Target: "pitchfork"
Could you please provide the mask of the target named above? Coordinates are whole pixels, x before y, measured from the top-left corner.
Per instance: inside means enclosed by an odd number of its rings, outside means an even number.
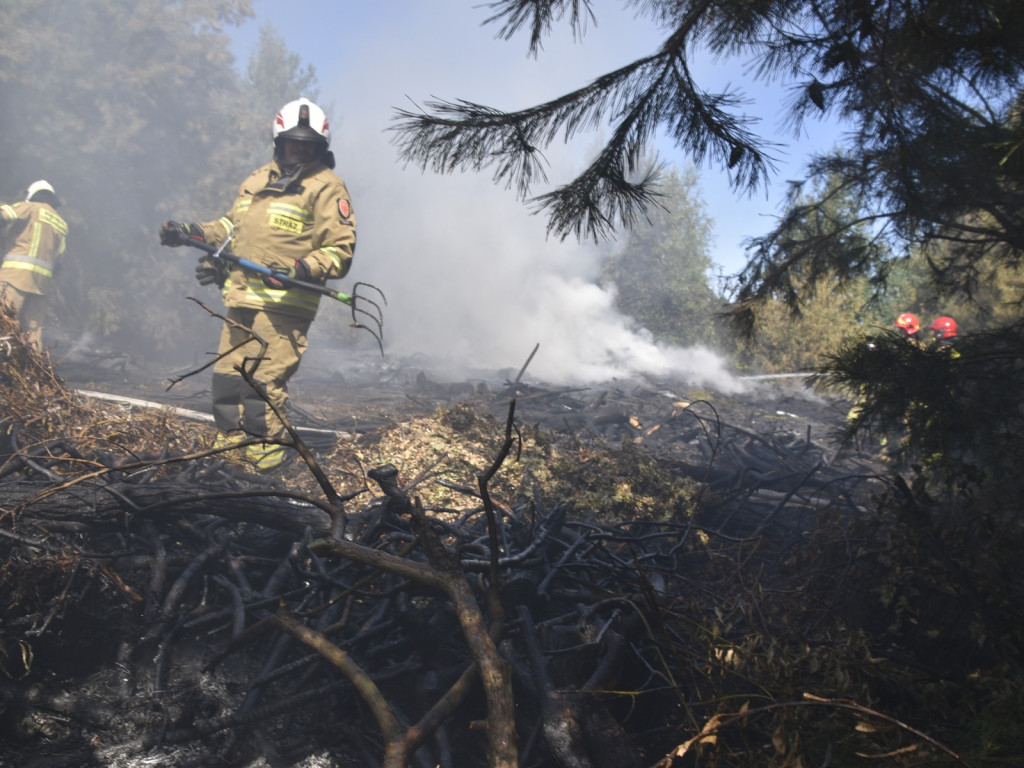
[[[378,302],[360,293],[360,289],[376,291],[384,305],[388,303],[383,292],[374,285],[363,282],[355,282],[351,294],[333,290],[326,286],[307,282],[289,277],[268,267],[238,256],[226,247],[228,240],[218,248],[199,239],[189,238],[184,243],[206,252],[216,259],[223,259],[243,269],[263,276],[272,277],[274,281],[288,287],[318,293],[344,303],[350,307],[352,318],[351,327],[365,330],[374,336],[383,357],[383,314],[381,306]]]

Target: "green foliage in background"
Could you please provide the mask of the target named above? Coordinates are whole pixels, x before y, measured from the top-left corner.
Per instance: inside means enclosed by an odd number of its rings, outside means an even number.
[[[807,297],[801,304],[799,315],[795,316],[781,300],[766,302],[757,316],[757,324],[754,336],[734,338],[734,360],[739,369],[755,373],[784,373],[814,370],[822,361],[824,356],[832,352],[848,339],[862,337],[866,331],[856,320],[856,309],[862,306],[864,295],[837,288],[834,280],[823,278],[815,283],[793,287]]]
[[[837,272],[820,269],[816,264],[795,263],[781,275],[776,287],[759,306],[752,335],[734,338],[736,363],[741,369],[769,373],[813,370],[843,343],[862,337],[892,323],[895,317],[883,295],[876,295],[869,275],[840,281]],[[791,235],[796,257],[805,241],[828,243],[833,251],[857,254],[871,247],[872,234],[856,201],[841,189],[837,178],[818,184],[814,194],[828,202],[815,209],[806,206],[806,199],[797,198],[790,204],[802,213],[802,218],[792,220]]]

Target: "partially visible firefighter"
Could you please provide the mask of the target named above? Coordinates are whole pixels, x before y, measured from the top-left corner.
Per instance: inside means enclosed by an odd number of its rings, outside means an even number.
[[[903,312],[897,318],[894,325],[900,335],[906,339],[918,343],[922,342],[921,328],[919,319],[915,314],[908,312]]]
[[[858,367],[858,371],[861,376],[867,376],[869,371],[878,376],[880,365],[886,374],[891,370],[884,367],[896,364],[902,366],[908,362],[904,354],[892,354],[898,352],[897,347],[891,347],[880,340],[883,348],[881,352],[874,341],[869,341],[862,355],[863,365]],[[913,350],[923,350],[925,346],[920,321],[917,315],[911,312],[902,312],[896,317],[893,326],[900,338],[913,345]],[[868,381],[863,380],[857,385],[855,402],[847,414],[847,424],[854,425],[860,421],[869,397],[869,389],[874,388]],[[878,436],[879,445],[885,450],[890,444],[890,435],[883,431]],[[904,394],[897,399],[906,408],[910,407],[912,400]],[[887,380],[892,384],[899,377],[886,376]],[[912,353],[907,348],[906,353]]]
[[[947,316],[940,316],[935,319],[928,328],[932,332],[934,346],[939,349],[946,349],[951,353],[955,353],[955,346],[957,342],[958,334],[958,325],[954,318]]]
[[[353,258],[356,244],[356,222],[350,196],[344,181],[335,174],[328,119],[322,108],[304,97],[285,104],[272,121],[273,159],[250,175],[241,185],[232,208],[221,218],[201,223],[165,222],[160,231],[160,243],[177,247],[193,237],[217,246],[229,241],[234,254],[293,279],[319,284],[347,275]],[[267,401],[284,413],[288,398],[287,383],[298,368],[308,343],[307,336],[321,297],[315,292],[287,287],[271,276],[263,277],[209,256],[201,257],[195,273],[200,284],[220,286],[227,311],[212,379],[213,413],[219,432],[214,446],[227,447],[252,436],[268,438],[267,442],[246,447],[246,457],[258,471],[278,468],[286,458],[285,447],[273,441],[284,437],[284,426]],[[266,401],[240,374],[243,367],[265,391]],[[268,345],[262,358],[260,338]]]
[[[0,306],[15,318],[30,344],[38,351],[42,351],[42,331],[47,309],[47,296],[61,257],[65,253],[68,225],[57,211],[60,204],[52,185],[44,179],[29,184],[24,201],[0,205],[0,226],[2,230],[5,255],[0,270]]]
[[[961,355],[957,348],[959,329],[956,320],[950,316],[943,315],[935,318],[928,328],[932,335],[932,341],[928,351],[930,358],[929,370],[922,384],[928,392],[916,404],[916,428],[919,436],[917,441],[922,465],[928,467],[949,467],[963,463],[969,455],[961,441],[964,430],[961,387],[964,379],[960,374]]]

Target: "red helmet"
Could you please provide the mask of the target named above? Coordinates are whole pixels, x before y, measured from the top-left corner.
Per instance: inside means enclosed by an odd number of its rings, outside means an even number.
[[[910,335],[917,334],[920,330],[920,323],[917,316],[908,312],[906,312],[899,315],[894,324],[896,328],[901,329],[905,334]]]
[[[942,316],[935,319],[932,323],[929,328],[933,332],[935,339],[954,338],[957,336],[957,323],[952,317]]]

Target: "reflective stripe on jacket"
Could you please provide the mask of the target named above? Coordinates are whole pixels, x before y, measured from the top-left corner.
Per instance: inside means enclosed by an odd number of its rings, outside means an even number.
[[[65,252],[68,227],[66,223],[49,204],[40,202],[20,202],[0,205],[0,215],[14,239],[0,267],[0,282],[8,283],[26,293],[45,294],[53,277],[58,257]]]

